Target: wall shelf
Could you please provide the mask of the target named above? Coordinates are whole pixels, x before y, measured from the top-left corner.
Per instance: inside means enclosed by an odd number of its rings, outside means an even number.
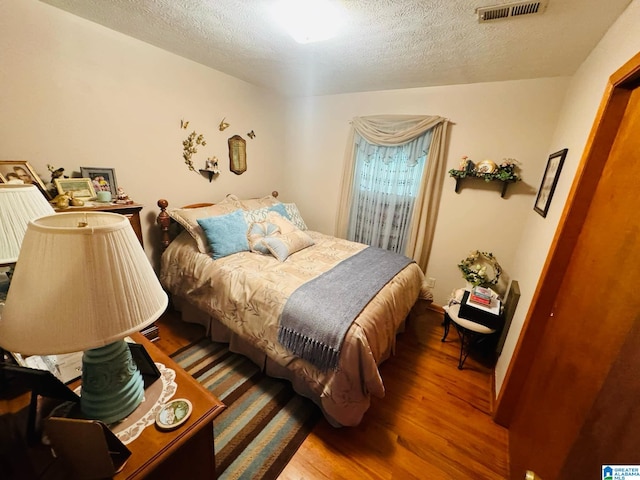
[[[202,169],[200,169],[199,172],[204,176],[209,178],[209,182],[213,181],[212,180],[218,173],[212,170]]]
[[[501,190],[501,197],[504,198],[506,194],[509,183],[514,183],[514,181],[505,181],[496,179],[492,179],[488,181],[485,178],[482,174],[478,175],[468,175],[462,178],[454,177],[456,182],[455,187],[455,192],[459,193],[461,185],[464,180],[478,181],[482,181],[486,183],[497,182],[502,183]]]

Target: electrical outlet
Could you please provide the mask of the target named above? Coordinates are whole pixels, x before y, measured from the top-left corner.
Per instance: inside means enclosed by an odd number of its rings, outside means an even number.
[[[426,282],[426,285],[431,288],[435,287],[436,279],[432,277],[429,277]]]

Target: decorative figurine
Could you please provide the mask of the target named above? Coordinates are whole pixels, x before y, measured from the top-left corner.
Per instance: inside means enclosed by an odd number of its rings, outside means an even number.
[[[59,194],[54,198],[50,201],[55,205],[55,208],[60,209],[65,209],[69,208],[70,204],[71,197],[68,193],[64,192],[60,194]]]
[[[208,158],[205,163],[205,170],[211,172],[215,174],[219,174],[220,173],[219,169],[218,160],[215,156]]]
[[[118,186],[116,200],[115,204],[130,204],[134,203],[125,192],[123,188]]]
[[[64,168],[61,167],[56,169],[56,168],[49,164],[47,164],[47,167],[51,174],[51,183],[53,184],[55,179],[60,178],[68,178],[68,176],[64,175]]]
[[[47,167],[51,174],[51,178],[50,182],[46,186],[47,191],[52,199],[54,197],[57,195],[57,189],[55,185],[54,180],[60,178],[68,178],[68,176],[64,174],[64,168],[60,167],[61,168],[54,168],[51,164],[47,164]]]
[[[68,194],[70,197],[70,202],[69,202],[71,206],[84,206],[84,202],[82,199],[74,197],[74,192],[68,192]]]

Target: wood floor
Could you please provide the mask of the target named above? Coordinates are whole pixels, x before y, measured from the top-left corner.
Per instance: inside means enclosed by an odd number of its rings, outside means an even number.
[[[490,415],[491,369],[481,356],[468,358],[462,371],[458,370],[459,340],[453,328],[446,342],[442,343],[441,315],[429,309],[426,304],[418,303],[411,313],[406,331],[398,336],[396,354],[380,366],[387,394],[383,399],[373,398],[371,407],[358,427],[333,428],[323,418],[306,439],[280,476],[280,480],[367,479],[440,479],[463,480],[506,479],[508,475],[507,446],[507,431],[493,422]],[[156,344],[166,352],[170,353],[202,335],[202,327],[183,323],[172,313],[159,320],[161,338]]]

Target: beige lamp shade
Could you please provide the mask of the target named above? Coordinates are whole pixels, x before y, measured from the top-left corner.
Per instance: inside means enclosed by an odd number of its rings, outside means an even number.
[[[54,209],[35,185],[0,184],[0,264],[15,263],[18,257],[20,249],[29,221],[38,217],[53,214]]]
[[[0,345],[7,350],[27,354],[47,354],[66,353],[101,347],[142,329],[157,319],[165,310],[168,300],[127,218],[118,214],[98,212],[75,212],[50,215],[33,220],[28,226],[10,286],[0,322]]]

